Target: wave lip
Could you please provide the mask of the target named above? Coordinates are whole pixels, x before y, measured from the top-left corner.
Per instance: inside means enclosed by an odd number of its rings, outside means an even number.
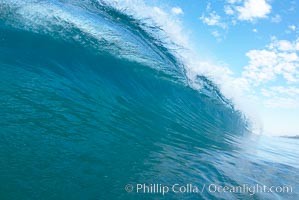
[[[124,7],[130,4],[126,2],[113,3],[105,1],[73,1],[69,2],[51,1],[6,1],[2,2],[2,19],[5,19],[5,23],[14,28],[28,31],[47,36],[68,42],[76,43],[84,47],[88,48],[95,53],[104,54],[106,53],[116,57],[144,64],[150,67],[167,74],[186,85],[207,94],[207,85],[209,85],[211,93],[217,93],[217,99],[232,107],[236,103],[224,96],[221,83],[216,84],[209,80],[211,76],[206,76],[202,73],[195,72],[191,63],[187,61],[190,57],[187,52],[186,41],[180,36],[176,37],[165,28],[169,27],[179,31],[178,36],[181,32],[178,27],[173,25],[178,21],[172,20],[166,20],[170,17],[156,7],[152,8],[153,12],[162,16],[162,20],[166,25],[161,25],[155,17],[154,20],[140,18],[147,16],[154,17],[153,14],[148,13],[152,10],[140,2],[135,4],[146,14],[140,15],[138,20],[132,16],[136,13],[136,8]],[[204,68],[212,68],[212,66],[204,66]],[[168,25],[166,21],[172,21]],[[235,106],[240,110],[240,106]],[[247,120],[244,114],[244,120]]]
[[[17,2],[10,4],[10,2],[1,6],[6,12],[1,13],[6,21],[10,21],[9,25],[20,29],[34,32],[40,34],[48,35],[54,38],[62,39],[67,41],[76,42],[93,49],[95,52],[106,53],[122,58],[143,63],[154,68],[158,69],[178,77],[184,76],[183,68],[172,54],[164,45],[162,41],[145,30],[150,28],[143,23],[109,6],[103,2],[90,1],[87,5],[81,5],[64,4],[59,2],[37,1]],[[151,27],[151,30],[158,30],[158,27]]]

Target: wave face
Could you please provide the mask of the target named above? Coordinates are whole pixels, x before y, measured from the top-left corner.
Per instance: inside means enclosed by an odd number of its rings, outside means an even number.
[[[217,87],[203,75],[198,77],[197,81],[201,86],[200,90],[193,89],[186,75],[184,65],[156,33],[163,32],[160,27],[149,25],[104,2],[92,1],[6,1],[0,0],[0,97],[1,123],[0,158],[1,162],[0,179],[4,185],[0,190],[0,199],[119,199],[162,198],[161,194],[145,194],[127,193],[123,187],[129,183],[190,184],[221,183],[238,184],[269,183],[265,173],[270,165],[263,161],[253,160],[242,156],[242,152],[247,151],[240,140],[258,140],[248,136],[249,125],[240,112],[234,109],[234,105],[223,97]],[[204,191],[199,194],[166,194],[168,199],[223,198],[223,194]],[[297,172],[292,178],[281,176],[286,184],[298,180],[298,167],[290,161],[288,168]],[[226,193],[226,197],[231,199],[243,197],[249,194],[240,194]],[[278,196],[284,194],[255,194],[255,198]],[[250,179],[253,170],[261,174],[261,179]],[[241,166],[247,168],[238,175],[230,170],[240,170]],[[278,163],[278,167],[284,166]]]

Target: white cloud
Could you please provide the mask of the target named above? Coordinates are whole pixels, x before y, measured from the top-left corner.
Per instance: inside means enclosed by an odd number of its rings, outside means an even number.
[[[270,50],[290,51],[299,51],[299,36],[296,41],[280,40],[276,40],[278,39],[274,37],[273,36],[272,41],[268,47]]]
[[[183,11],[180,7],[173,7],[171,10],[172,13],[176,15],[180,15],[185,13]]]
[[[202,22],[210,26],[214,26],[219,24],[220,23],[220,19],[221,19],[219,15],[218,15],[214,12],[212,12],[208,17],[202,16],[199,18],[203,21]]]
[[[258,18],[263,18],[267,17],[267,13],[268,15],[271,11],[271,5],[265,0],[245,0],[244,5],[242,6],[237,6],[236,9],[239,14],[238,19],[241,20],[247,20],[251,21]]]
[[[225,23],[221,22],[221,17],[214,12],[212,12],[208,15],[210,16],[206,16],[202,15],[200,18],[201,21],[205,24],[211,26],[217,26],[222,28],[224,29],[228,26]]]
[[[241,0],[225,0],[229,3],[232,4],[241,2]]]
[[[246,53],[246,55],[249,59],[248,65],[244,67],[244,70],[242,74],[243,79],[245,79],[250,90],[254,91],[254,88],[258,87],[262,87],[261,92],[261,103],[268,108],[290,109],[299,108],[299,89],[298,85],[299,81],[299,58],[298,54],[299,48],[297,48],[299,37],[296,41],[279,40],[273,36],[271,43],[261,50],[252,50]],[[279,86],[273,86],[273,84],[279,84]]]
[[[225,6],[224,8],[224,12],[228,15],[234,15],[235,13],[235,12],[231,6]]]
[[[281,108],[288,109],[295,108],[299,108],[299,103],[298,99],[283,97],[278,97],[274,98],[266,99],[264,102],[265,106],[272,108]]]
[[[211,10],[211,4],[212,3],[208,2],[206,7],[206,11],[210,12]]]
[[[265,88],[261,90],[262,96],[266,97],[264,101],[265,106],[272,108],[286,108],[290,109],[295,108],[299,108],[299,88],[294,86],[275,86],[265,89]]]
[[[275,16],[271,18],[271,22],[276,23],[282,22],[281,21],[281,16],[277,14]]]
[[[296,51],[299,51],[299,38],[297,38],[296,43],[297,44],[294,44]]]
[[[244,69],[242,75],[249,81],[256,86],[260,84],[275,80],[278,76],[282,78],[289,84],[294,83],[299,83],[299,57],[297,53],[298,49],[297,48],[299,37],[296,41],[278,40],[276,38],[272,38],[272,43],[266,47],[268,48],[261,50],[252,50],[246,53],[246,55],[249,59],[249,63]]]
[[[293,31],[297,30],[296,29],[296,26],[295,25],[292,25],[288,26],[289,29]]]
[[[273,52],[266,50],[252,50],[245,54],[249,59],[249,65],[245,67],[245,71],[243,72],[243,76],[250,80],[255,84],[259,84],[259,83],[272,80],[275,76],[274,69],[274,67],[277,63],[277,55]]]
[[[217,31],[213,31],[212,34],[214,37],[220,37],[220,33]]]
[[[287,87],[283,86],[272,86],[267,89],[263,88],[261,91],[264,96],[269,97],[276,97],[280,95],[286,96],[293,97],[299,96],[299,89],[298,87],[290,86]]]
[[[256,30],[258,29],[256,29],[251,30],[255,33],[259,32]]]
[[[216,30],[214,31],[211,32],[211,33],[217,40],[219,43],[222,39],[221,38],[222,36],[220,32]]]
[[[267,18],[270,13],[272,8],[269,2],[271,0],[226,0],[226,4],[224,6],[224,12],[231,20],[232,24],[234,24],[237,20],[242,21],[254,21],[258,19],[265,18]],[[275,23],[279,23],[281,20],[281,16],[277,14],[271,18],[271,22]]]

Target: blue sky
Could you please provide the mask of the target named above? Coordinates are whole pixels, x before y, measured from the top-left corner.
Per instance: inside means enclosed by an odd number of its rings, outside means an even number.
[[[185,41],[201,62],[198,62],[198,67],[192,67],[190,71],[209,74],[222,89],[224,94],[233,99],[236,95],[235,101],[243,101],[240,107],[253,115],[256,120],[263,128],[264,133],[275,135],[299,135],[299,22],[298,3],[294,0],[289,1],[273,0],[156,0],[144,0],[147,9],[141,8],[140,0],[137,0],[129,3],[131,7],[136,2],[135,11],[145,17],[145,12],[156,21],[164,26],[165,30],[177,40]]]

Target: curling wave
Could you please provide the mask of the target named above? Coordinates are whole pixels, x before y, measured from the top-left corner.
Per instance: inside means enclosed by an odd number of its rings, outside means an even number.
[[[239,179],[229,175],[230,172],[220,169],[219,158],[215,157],[215,152],[234,152],[237,137],[247,135],[250,126],[243,114],[236,110],[231,102],[223,96],[216,85],[203,75],[198,75],[194,82],[189,79],[184,64],[176,53],[176,48],[181,48],[163,36],[163,29],[145,20],[137,19],[107,2],[90,0],[80,1],[26,1],[0,0],[0,67],[1,97],[0,95],[2,151],[0,153],[2,171],[5,175],[1,183],[8,182],[5,193],[1,193],[3,199],[25,199],[53,199],[69,197],[73,199],[98,199],[129,198],[123,190],[124,184],[150,181],[179,182],[193,181],[197,183],[219,181],[239,182]],[[207,192],[200,195],[206,198],[219,197],[220,194],[211,194]],[[194,89],[193,83],[200,85],[199,89]],[[223,159],[227,154],[218,155]],[[20,191],[15,195],[14,190]]]

